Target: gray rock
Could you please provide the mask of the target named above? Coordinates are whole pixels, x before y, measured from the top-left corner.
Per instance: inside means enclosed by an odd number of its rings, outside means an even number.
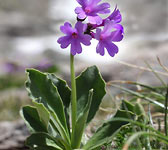
[[[29,134],[29,133],[23,121],[21,119],[20,121],[10,122],[0,122],[0,150],[13,150],[22,149],[22,150],[26,149],[24,145],[24,142]]]

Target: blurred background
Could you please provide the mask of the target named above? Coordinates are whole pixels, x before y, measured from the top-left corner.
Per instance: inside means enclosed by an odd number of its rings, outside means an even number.
[[[57,43],[58,37],[62,35],[59,28],[65,21],[71,22],[73,25],[77,19],[73,9],[78,5],[76,0],[0,0],[0,149],[11,149],[8,147],[19,147],[19,143],[22,147],[24,140],[28,133],[22,121],[20,121],[19,111],[21,106],[27,104],[31,103],[27,95],[24,85],[26,79],[25,68],[35,68],[45,72],[52,72],[65,79],[69,82],[69,49],[61,49]],[[76,57],[76,74],[88,66],[95,64],[99,67],[103,76],[106,81],[117,80],[128,80],[141,82],[146,84],[159,85],[160,83],[155,76],[152,76],[150,72],[145,70],[143,67],[147,68],[147,64],[158,71],[163,71],[155,57],[159,57],[163,65],[168,67],[168,0],[103,0],[107,2],[108,1],[111,5],[111,11],[115,9],[116,3],[123,17],[122,24],[125,30],[125,35],[123,41],[117,44],[119,47],[119,53],[113,58],[107,55],[103,57],[96,54],[95,49],[97,42],[93,40],[91,47],[83,47],[83,53],[77,56]],[[110,89],[110,94],[115,95],[121,92],[118,90],[114,90]],[[167,78],[163,74],[162,78],[167,82]],[[109,101],[105,102],[114,105],[114,102]],[[142,68],[140,69],[136,65]]]

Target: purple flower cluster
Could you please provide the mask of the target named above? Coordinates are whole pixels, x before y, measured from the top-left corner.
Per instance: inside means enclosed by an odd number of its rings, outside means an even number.
[[[122,40],[123,38],[124,31],[123,27],[120,23],[122,19],[119,9],[117,9],[117,5],[114,10],[107,18],[103,19],[98,15],[101,14],[105,14],[110,13],[110,4],[108,3],[103,3],[99,4],[100,0],[77,0],[77,1],[81,7],[76,7],[75,12],[77,15],[77,23],[76,23],[74,28],[72,27],[70,23],[66,22],[63,26],[60,27],[60,30],[66,35],[64,36],[59,38],[57,42],[61,45],[61,48],[67,48],[70,44],[71,46],[71,54],[74,55],[79,54],[82,52],[82,48],[81,43],[87,46],[91,45],[91,39],[95,39],[98,40],[98,44],[96,48],[96,52],[102,56],[105,54],[105,50],[106,48],[109,54],[109,55],[113,57],[117,52],[118,54],[118,47],[112,42],[118,42]],[[85,19],[87,19],[87,23],[84,23]]]

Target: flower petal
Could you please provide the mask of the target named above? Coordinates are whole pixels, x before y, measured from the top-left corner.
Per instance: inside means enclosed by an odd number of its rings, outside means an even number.
[[[110,8],[110,4],[108,3],[103,3],[95,7],[93,11],[97,11],[95,12],[102,14],[110,13],[110,10],[107,8]]]
[[[99,28],[97,28],[96,31],[95,35],[94,33],[95,39],[100,40],[101,33],[101,29]]]
[[[90,0],[89,4],[93,6],[97,5],[101,0]]]
[[[99,42],[96,48],[96,52],[100,54],[102,56],[104,56],[105,52],[104,51],[104,44],[100,42]]]
[[[113,27],[118,30],[119,30],[123,31],[121,32],[124,33],[124,29],[122,25],[120,24],[113,24]]]
[[[80,41],[82,41],[80,42],[87,46],[88,46],[92,43],[89,41],[93,38],[89,35],[85,34],[81,37]]]
[[[63,26],[60,27],[60,29],[63,33],[68,35],[72,33],[74,30],[71,25],[70,23],[66,22],[65,22]]]
[[[85,7],[88,2],[88,0],[77,0],[78,3],[83,7]]]
[[[76,51],[79,55],[82,51],[82,48],[80,42],[76,42]]]
[[[88,16],[89,23],[94,24],[100,25],[102,22],[102,18],[99,16]]]
[[[73,41],[72,39],[71,46],[71,53],[72,55],[76,55],[76,53],[80,54],[82,52],[82,48],[80,42],[78,40],[74,39]]]
[[[70,36],[62,36],[64,37],[60,37],[57,41],[60,45],[61,43],[61,48],[66,48],[70,45],[71,41]]]
[[[71,42],[71,53],[72,55],[76,55],[76,50],[75,43],[73,42]]]
[[[118,48],[114,43],[106,42],[105,47],[107,50],[110,56],[114,57],[115,54],[118,53]]]
[[[87,27],[87,25],[82,23],[81,21],[78,21],[75,25],[76,30],[77,28],[78,34],[83,34],[83,31],[84,33]]]
[[[115,21],[116,23],[120,23],[122,21],[122,17],[120,12],[118,8],[117,10],[117,5],[114,10],[108,18],[109,19]]]
[[[112,41],[117,42],[121,41],[123,38],[123,34],[121,30],[117,30],[117,31],[112,32],[110,37]]]
[[[76,13],[79,19],[85,19],[86,18],[86,14],[85,13],[81,7],[76,7],[75,9],[75,13]]]
[[[109,36],[111,33],[111,31],[114,25],[114,22],[113,22],[108,19],[106,21],[105,19],[104,27],[102,33],[103,34],[107,36]]]

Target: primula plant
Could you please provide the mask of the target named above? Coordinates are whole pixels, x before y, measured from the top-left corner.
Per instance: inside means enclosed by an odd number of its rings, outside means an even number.
[[[105,94],[106,94],[105,87],[105,83],[101,75],[96,66],[89,67],[77,77],[75,77],[74,62],[74,56],[78,54],[82,53],[82,44],[87,46],[91,45],[91,39],[95,39],[99,42],[96,48],[96,52],[102,56],[105,54],[105,48],[109,55],[113,57],[118,52],[118,48],[114,43],[122,40],[124,32],[123,27],[120,23],[122,19],[119,9],[116,6],[113,12],[108,17],[104,19],[99,16],[99,14],[106,14],[110,13],[110,4],[106,3],[100,3],[101,0],[77,0],[79,7],[76,7],[75,12],[77,15],[77,21],[74,27],[68,22],[65,22],[63,26],[60,27],[61,32],[65,34],[56,41],[60,44],[61,48],[67,48],[70,44],[70,59],[71,81],[71,89],[65,81],[54,75],[56,74],[44,73],[34,69],[27,69],[28,81],[27,79],[26,85],[29,95],[32,100],[33,106],[24,106],[20,112],[32,134],[26,139],[26,144],[30,149],[39,150],[67,150],[82,149],[84,150],[101,149],[103,145],[111,142],[114,136],[122,126],[128,123],[128,121],[122,120],[122,121],[115,119],[119,117],[126,118],[133,117],[133,113],[130,111],[123,108],[119,109],[111,119],[107,121],[95,132],[91,138],[83,141],[85,133],[84,134],[85,129],[89,123],[94,117]]]

